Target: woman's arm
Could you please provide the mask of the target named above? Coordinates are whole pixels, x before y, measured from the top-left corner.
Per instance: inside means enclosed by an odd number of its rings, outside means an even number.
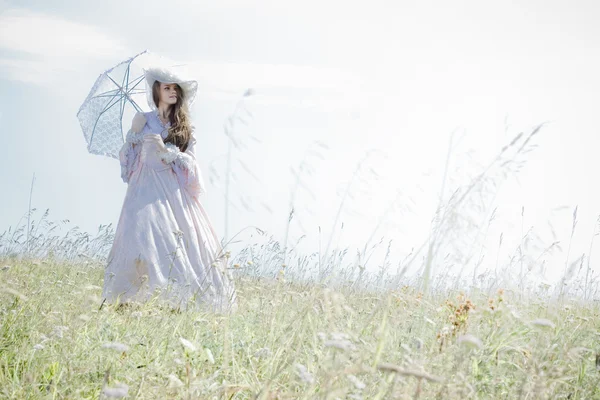
[[[141,142],[141,132],[146,123],[146,119],[143,113],[137,112],[132,121],[132,125],[126,136],[126,140],[119,152],[119,157],[121,168],[121,178],[126,184],[129,180],[133,171],[134,164],[137,156],[135,149],[136,145]]]

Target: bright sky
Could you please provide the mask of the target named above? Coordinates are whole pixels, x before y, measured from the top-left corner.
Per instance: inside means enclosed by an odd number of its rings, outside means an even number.
[[[344,187],[367,150],[377,148],[389,155],[385,160],[377,156],[368,161],[383,177],[362,187],[365,193],[356,193],[340,220],[345,226],[339,243],[357,246],[365,243],[398,189],[412,198],[411,214],[400,211],[410,203],[402,198],[398,211],[385,215],[386,225],[375,234],[393,236],[398,254],[405,254],[425,238],[438,192],[452,130],[465,135],[455,155],[458,161],[472,148],[474,160],[487,161],[516,134],[548,120],[517,182],[513,179],[503,186],[496,200],[498,222],[490,232],[490,243],[496,243],[502,231],[507,248],[499,257],[507,259],[521,236],[521,208],[525,207],[524,231],[533,225],[549,243],[548,220],[552,223],[566,251],[573,208],[578,205],[578,225],[569,261],[588,251],[596,219],[600,213],[598,124],[595,117],[600,109],[600,3],[592,1],[525,0],[520,2],[442,1],[407,2],[389,1],[281,1],[153,1],[0,1],[0,119],[4,149],[0,162],[0,231],[15,225],[27,210],[30,184],[35,172],[33,207],[50,210],[53,221],[67,218],[84,230],[95,231],[100,224],[117,222],[126,187],[120,180],[117,161],[89,154],[75,114],[100,72],[145,49],[190,65],[201,87],[192,113],[202,147],[200,165],[209,183],[210,164],[222,173],[226,148],[222,125],[247,87],[257,88],[257,95],[245,103],[255,116],[243,135],[251,134],[261,140],[237,155],[260,180],[256,182],[238,166],[235,197],[243,196],[254,212],[241,207],[230,214],[230,234],[248,225],[258,225],[282,237],[293,179],[289,167],[297,167],[306,151],[316,139],[329,145],[323,160],[311,159],[316,173],[307,181],[316,198],[299,193],[296,213],[316,251],[318,225],[329,235]],[[222,188],[210,185],[203,202],[219,233],[224,233]],[[565,251],[547,262],[549,279],[563,270]],[[301,234],[298,224],[292,228],[295,239]]]

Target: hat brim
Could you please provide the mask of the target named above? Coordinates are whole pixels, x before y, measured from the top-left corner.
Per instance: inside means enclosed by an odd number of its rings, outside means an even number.
[[[155,81],[158,81],[165,84],[178,84],[181,88],[184,94],[185,101],[189,107],[193,104],[196,98],[198,83],[196,80],[186,79],[176,74],[173,70],[166,68],[150,68],[144,70],[144,74],[146,83],[146,89],[148,104],[152,109],[156,109],[156,105],[154,103],[152,93],[152,88]]]

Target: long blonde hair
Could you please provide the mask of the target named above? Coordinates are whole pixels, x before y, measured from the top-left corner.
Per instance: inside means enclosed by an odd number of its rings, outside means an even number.
[[[164,142],[167,143],[173,143],[182,151],[186,150],[190,141],[194,127],[192,126],[186,101],[185,94],[179,85],[176,83],[177,101],[174,105],[169,107],[168,117],[171,125],[168,131],[168,135]],[[155,81],[152,88],[153,101],[158,108],[160,97],[160,81]]]

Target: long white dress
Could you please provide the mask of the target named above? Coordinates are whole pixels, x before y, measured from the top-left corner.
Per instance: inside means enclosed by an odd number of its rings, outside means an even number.
[[[236,308],[236,296],[235,289],[227,268],[228,261],[210,221],[198,198],[205,190],[195,153],[196,139],[192,138],[185,152],[179,152],[173,162],[165,162],[164,156],[168,149],[163,142],[170,124],[163,125],[156,110],[144,114],[147,123],[139,134],[130,132],[120,152],[122,177],[128,186],[105,271],[103,295],[107,302],[127,303],[133,301],[145,302],[152,298],[182,309],[198,306],[216,311],[230,311]]]

